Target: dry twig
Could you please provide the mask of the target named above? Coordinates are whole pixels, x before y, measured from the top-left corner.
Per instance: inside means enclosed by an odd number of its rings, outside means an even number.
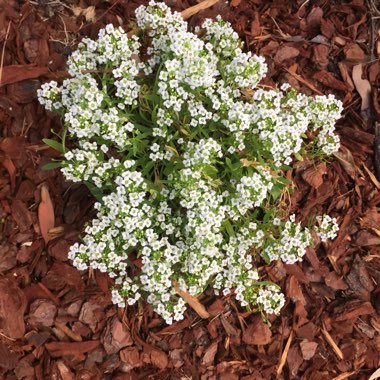
[[[192,16],[196,14],[202,10],[209,8],[217,3],[220,0],[205,0],[198,4],[188,8],[181,12],[181,14],[184,20],[186,20]]]
[[[289,351],[293,336],[293,331],[291,331],[289,336],[285,347],[280,359],[279,365],[278,365],[276,378],[280,378],[279,377],[281,374],[284,366],[286,362],[287,356]]]
[[[329,343],[333,350],[340,360],[343,360],[344,356],[342,352],[333,339],[324,326],[322,329],[322,332],[326,339],[328,343]]]
[[[2,83],[3,63],[4,64],[5,49],[9,34],[10,31],[11,21],[9,21],[6,33],[2,50],[1,58],[0,63],[0,87]]]

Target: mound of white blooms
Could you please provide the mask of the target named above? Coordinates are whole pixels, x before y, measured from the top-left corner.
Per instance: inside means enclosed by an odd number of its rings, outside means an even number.
[[[216,21],[208,20],[192,33],[179,13],[174,13],[163,3],[151,2],[148,7],[140,6],[136,11],[138,32],[130,38],[123,29],[108,25],[100,31],[98,40],[83,39],[68,61],[70,77],[59,86],[56,82],[45,83],[38,92],[39,101],[45,108],[61,114],[67,134],[76,147],[65,152],[61,170],[68,180],[85,183],[98,194],[97,217],[86,227],[82,242],[71,246],[69,257],[78,269],[94,268],[107,273],[114,279],[113,302],[121,306],[133,304],[141,298],[146,299],[168,324],[183,318],[186,308],[184,300],[177,295],[174,284],[195,297],[211,285],[216,293],[233,293],[243,306],[266,313],[278,313],[286,300],[277,285],[260,280],[258,270],[252,265],[256,254],[261,254],[267,262],[278,259],[290,264],[302,260],[307,247],[313,243],[312,232],[296,223],[294,215],[287,220],[279,217],[278,197],[289,185],[283,172],[295,157],[323,157],[337,150],[340,142],[334,132],[335,121],[341,116],[342,104],[331,96],[306,97],[284,85],[280,89],[264,90],[257,85],[267,71],[264,59],[242,50],[242,43],[229,24],[219,17]],[[320,219],[316,232],[323,241],[335,237],[338,229],[336,220],[326,216]],[[248,88],[253,93],[251,97],[243,95]]]

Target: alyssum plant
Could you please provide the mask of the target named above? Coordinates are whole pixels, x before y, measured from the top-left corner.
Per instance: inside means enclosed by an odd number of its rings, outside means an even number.
[[[80,271],[89,267],[105,272],[115,279],[112,301],[120,306],[131,305],[143,297],[168,324],[182,319],[186,309],[185,302],[176,292],[176,286],[193,296],[200,295],[208,286],[225,295],[233,292],[242,305],[263,313],[278,313],[286,300],[277,285],[259,279],[258,269],[253,266],[254,255],[259,254],[268,262],[279,259],[286,263],[301,261],[307,247],[314,242],[312,236],[319,235],[321,240],[335,237],[338,227],[335,219],[326,216],[318,217],[314,234],[281,211],[279,200],[290,185],[283,172],[294,159],[328,156],[339,148],[339,140],[334,133],[334,123],[340,116],[342,104],[331,96],[306,97],[284,85],[279,89],[263,90],[258,84],[268,70],[263,58],[242,51],[242,43],[229,24],[221,19],[205,21],[202,27],[191,32],[179,13],[172,13],[164,3],[151,2],[148,7],[140,6],[136,11],[138,31],[130,38],[123,29],[108,25],[100,31],[98,40],[84,39],[68,61],[70,77],[59,87],[56,82],[45,83],[38,93],[40,104],[61,115],[67,135],[77,146],[69,151],[63,143],[47,141],[64,152],[64,159],[58,164],[68,181],[85,182],[98,197],[97,216],[86,228],[82,243],[71,246],[69,257]],[[245,96],[247,88],[253,96]]]

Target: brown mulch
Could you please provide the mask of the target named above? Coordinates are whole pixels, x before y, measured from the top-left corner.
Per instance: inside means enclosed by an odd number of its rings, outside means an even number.
[[[91,216],[94,201],[84,186],[65,183],[58,170],[42,171],[41,166],[57,154],[41,142],[61,127],[56,116],[45,112],[36,99],[36,90],[44,82],[65,77],[65,60],[83,36],[95,37],[99,28],[108,23],[129,27],[136,7],[145,1],[133,0],[0,0],[0,329],[0,379],[191,379],[250,380],[287,379],[321,380],[368,379],[380,366],[380,183],[374,173],[380,173],[380,136],[374,132],[380,129],[380,15],[375,0],[301,0],[232,0],[229,4],[223,1],[189,18],[190,25],[199,25],[204,18],[221,14],[230,21],[252,51],[266,57],[270,69],[264,85],[287,82],[306,94],[334,94],[344,102],[345,112],[337,126],[343,146],[333,159],[325,163],[300,162],[288,175],[296,184],[289,207],[305,222],[311,214],[327,212],[338,218],[341,228],[336,241],[309,249],[304,263],[295,265],[276,263],[262,269],[269,279],[280,283],[287,296],[288,301],[279,318],[273,318],[270,328],[262,322],[261,317],[240,309],[231,298],[217,298],[208,292],[200,299],[211,317],[202,319],[190,309],[184,321],[167,326],[144,304],[124,310],[118,309],[110,302],[110,281],[105,275],[92,271],[78,272],[67,259],[67,251]],[[168,0],[168,4],[182,11],[195,3],[191,0]]]

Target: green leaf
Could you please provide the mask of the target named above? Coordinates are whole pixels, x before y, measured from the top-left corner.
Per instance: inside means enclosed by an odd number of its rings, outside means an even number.
[[[276,182],[280,183],[284,185],[291,185],[293,182],[285,177],[278,177],[277,179],[276,177]]]
[[[281,165],[279,169],[284,171],[288,170],[292,170],[295,169],[291,166],[287,165]]]
[[[86,181],[84,183],[87,187],[91,193],[98,201],[102,201],[103,195],[103,194],[100,188],[99,188],[90,182]]]
[[[206,175],[214,179],[217,178],[218,171],[214,166],[205,164],[207,165],[205,165],[203,166],[203,170]]]
[[[274,286],[279,289],[281,289],[280,286],[275,283],[268,281],[259,281],[254,283],[253,282],[252,286]]]
[[[227,219],[223,221],[222,224],[225,228],[229,236],[235,236],[235,233],[233,228],[229,220]]]
[[[44,171],[46,171],[61,167],[62,167],[62,162],[50,162],[45,164],[40,168]]]
[[[274,201],[276,201],[279,197],[281,194],[281,189],[277,186],[273,186],[270,192],[271,195]]]
[[[269,209],[265,214],[263,218],[263,223],[264,225],[270,223],[268,222],[272,219],[273,215],[273,211],[274,211],[273,209]]]
[[[62,144],[55,140],[45,138],[41,140],[47,145],[63,154],[65,153],[65,150]]]

